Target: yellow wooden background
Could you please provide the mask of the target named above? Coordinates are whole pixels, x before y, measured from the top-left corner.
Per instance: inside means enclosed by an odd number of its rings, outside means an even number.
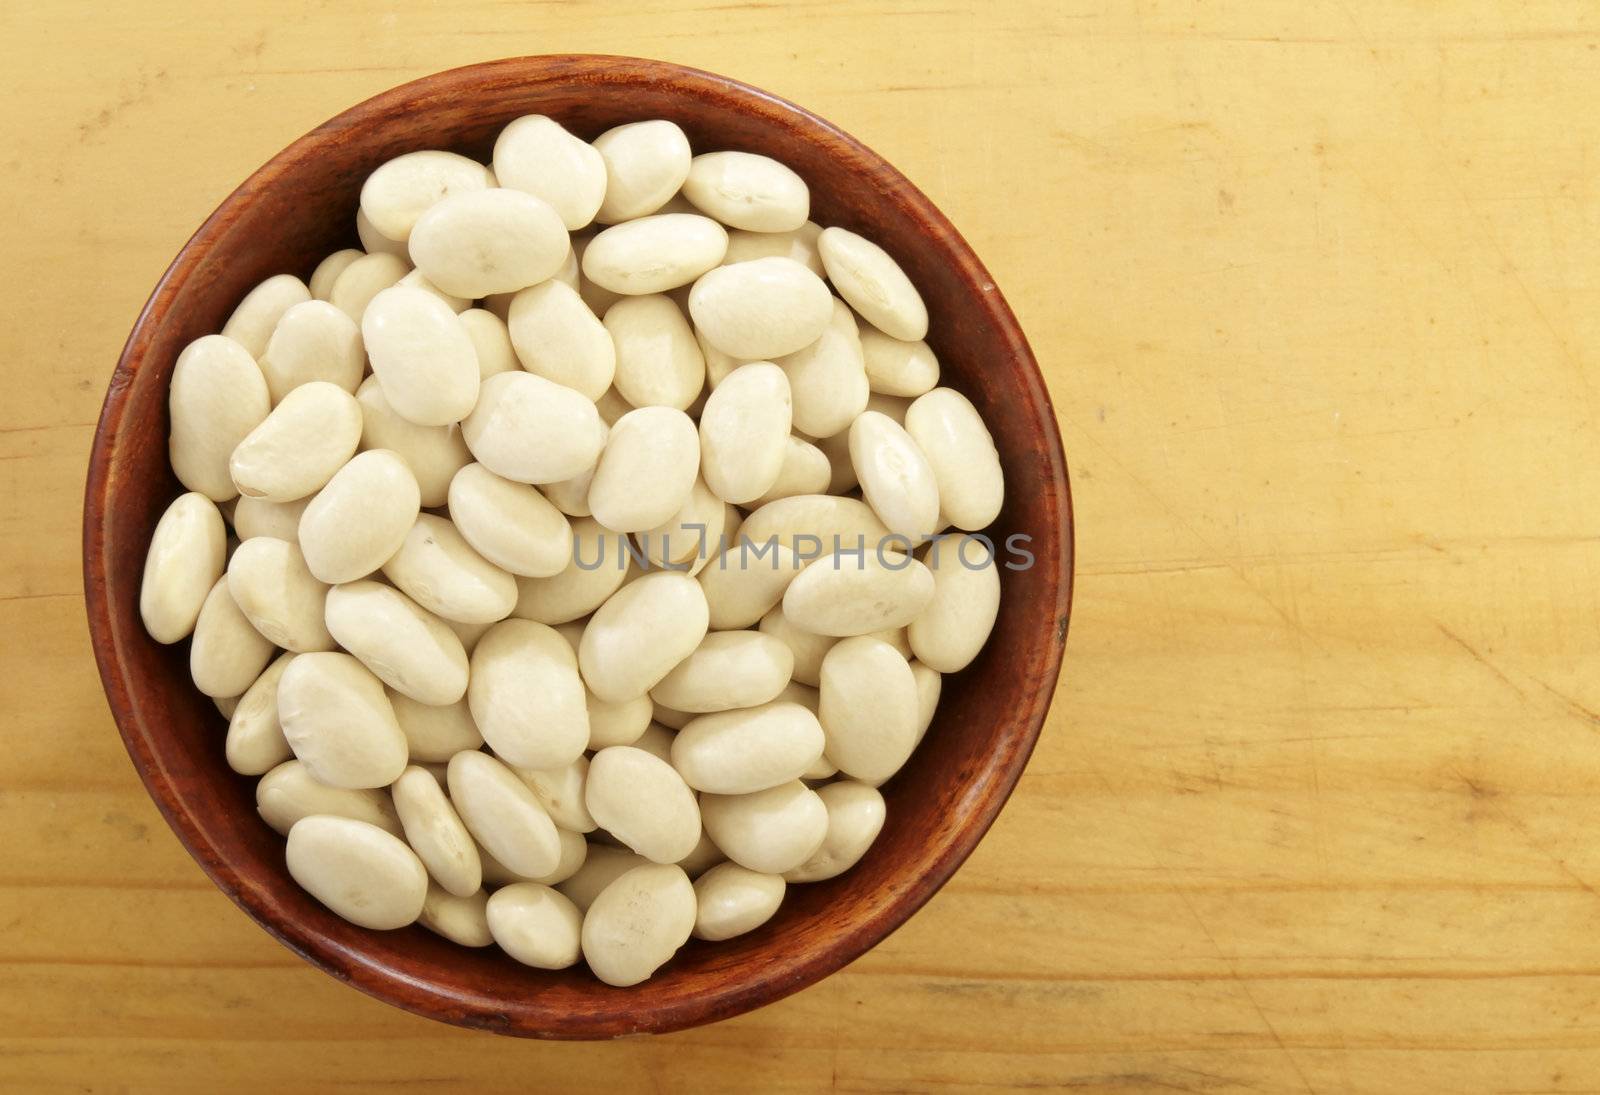
[[[491,2],[73,3],[0,2],[0,492],[0,1088],[31,1091],[813,1090],[888,1091],[1021,1087],[1121,1091],[1592,1091],[1600,1087],[1600,565],[1600,7],[1573,3],[976,2],[588,4]],[[1062,686],[1038,753],[998,826],[955,880],[908,927],[842,974],[762,1012],[679,1036],[602,1045],[529,1044],[437,1026],[380,1005],[304,966],[231,907],[183,852],[141,790],[107,714],[88,649],[79,582],[79,499],[92,425],[124,333],[169,258],[223,194],[284,143],[350,103],[416,75],[476,60],[559,50],[638,53],[720,70],[801,102],[861,137],[915,179],[966,232],[1020,316],[1046,369],[1068,448],[1080,523],[1078,598]]]

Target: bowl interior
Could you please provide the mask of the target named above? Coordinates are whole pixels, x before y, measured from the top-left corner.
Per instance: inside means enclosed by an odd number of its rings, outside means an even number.
[[[904,921],[953,872],[991,823],[1030,754],[1057,678],[1070,598],[1071,538],[1066,473],[1052,410],[1027,343],[987,273],[946,220],[895,169],[839,130],[792,105],[731,80],[666,64],[622,58],[554,57],[507,60],[444,73],[387,92],[333,119],[278,155],[231,195],[178,255],[137,322],[111,384],[92,456],[85,511],[85,576],[92,635],[111,706],[141,776],[176,832],[217,884],[268,930],[311,962],[383,999],[445,1021],[527,1035],[591,1038],[675,1029],[735,1014],[794,991],[847,963]],[[286,271],[306,277],[324,254],[355,243],[353,216],[361,183],[373,167],[404,151],[442,147],[485,159],[502,125],[526,113],[548,113],[585,139],[624,121],[664,116],[682,125],[696,148],[760,151],[792,166],[811,186],[814,221],[858,230],[894,254],[920,289],[932,315],[930,339],[948,382],[972,398],[994,434],[1007,475],[1007,503],[991,535],[1026,536],[1033,566],[1004,574],[999,620],[983,655],[964,672],[946,678],[937,717],[921,749],[886,788],[887,826],[861,864],[830,882],[791,887],[779,913],[763,928],[726,943],[690,945],[649,983],[626,991],[601,985],[580,968],[556,973],[530,970],[496,951],[460,948],[418,927],[383,934],[353,927],[325,910],[291,882],[283,865],[283,842],[254,813],[254,780],[231,774],[221,755],[224,719],[189,682],[186,644],[163,648],[145,635],[136,609],[145,548],[159,514],[180,489],[166,462],[166,390],[176,355],[190,340],[219,329],[236,302],[260,279]]]

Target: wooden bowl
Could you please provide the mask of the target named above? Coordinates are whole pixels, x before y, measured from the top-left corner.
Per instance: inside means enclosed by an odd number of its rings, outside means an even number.
[[[993,822],[1034,749],[1056,681],[1068,622],[1072,572],[1071,510],[1064,457],[1048,394],[1022,331],[983,266],[944,216],[894,168],[847,134],[797,106],[727,78],[655,61],[599,56],[551,56],[502,60],[437,74],[388,91],[333,118],[275,156],[228,197],[177,255],[140,314],[112,377],[92,450],[85,500],[84,557],[86,600],[94,648],[111,709],[138,773],[176,834],[215,883],[261,925],[310,963],[378,998],[433,1019],[527,1037],[594,1038],[675,1030],[740,1014],[799,990],[850,962],[903,923],[952,875]],[[936,721],[905,769],[885,787],[888,822],[861,864],[832,881],[792,887],[777,915],[759,930],[717,945],[693,941],[652,979],[631,989],[608,988],[581,967],[554,973],[524,968],[494,948],[464,949],[417,926],[390,932],[365,931],[335,917],[292,882],[284,865],[284,841],[256,815],[252,780],[231,773],[223,758],[224,719],[188,678],[187,643],[165,648],[145,635],[137,608],[143,561],[156,520],[181,489],[167,465],[167,390],[176,355],[190,340],[219,330],[235,304],[259,280],[286,271],[305,277],[329,251],[356,244],[353,219],[363,178],[388,158],[420,148],[454,149],[487,161],[494,136],[507,122],[526,113],[547,113],[586,139],[624,121],[663,117],[681,124],[697,150],[738,149],[771,154],[797,171],[811,187],[814,221],[859,231],[897,257],[929,303],[932,346],[950,383],[972,399],[992,429],[1007,477],[1007,500],[994,537],[1026,536],[1033,566],[1003,574],[1003,596],[993,637],[974,665],[946,679]]]

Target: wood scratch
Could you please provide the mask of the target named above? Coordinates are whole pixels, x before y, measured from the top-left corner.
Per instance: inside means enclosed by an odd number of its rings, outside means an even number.
[[[1527,693],[1474,647],[1439,621],[1435,621],[1437,628],[1449,639],[1456,644],[1474,660],[1481,665],[1506,686],[1523,699],[1527,699]]]
[[[1570,867],[1566,861],[1543,845],[1522,822],[1496,802],[1497,794],[1491,789],[1487,789],[1468,777],[1458,768],[1452,768],[1453,773],[1485,806],[1521,837],[1526,845],[1543,856],[1563,874],[1583,890],[1600,900],[1600,891]]]
[[[1600,714],[1565,693],[1560,691],[1541,679],[1530,674],[1529,679],[1568,707],[1570,711],[1592,723],[1600,725]]]
[[[1434,621],[1441,632],[1521,698],[1528,699],[1528,694],[1505,673],[1469,643],[1440,622]],[[1565,706],[1570,713],[1593,725],[1600,725],[1600,714],[1568,694],[1557,689],[1545,681],[1530,674],[1526,674],[1531,681]]]

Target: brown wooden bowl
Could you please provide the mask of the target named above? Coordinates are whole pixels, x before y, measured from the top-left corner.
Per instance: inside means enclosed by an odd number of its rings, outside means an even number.
[[[979,260],[943,215],[895,169],[846,133],[798,107],[734,80],[661,62],[599,55],[505,59],[437,74],[388,91],[335,117],[279,153],[227,198],[176,256],[138,319],[112,377],[92,450],[85,499],[84,560],[86,599],[93,644],[110,706],[137,771],[176,834],[215,883],[260,924],[308,962],[376,997],[433,1019],[528,1037],[593,1038],[675,1030],[732,1016],[779,999],[846,965],[903,923],[952,875],[993,822],[1034,749],[1057,679],[1068,622],[1072,573],[1071,510],[1065,461],[1049,397],[1022,330]],[[933,317],[929,340],[949,382],[973,400],[994,433],[1007,478],[1007,502],[992,534],[1029,536],[1032,568],[1004,573],[1000,617],[985,651],[971,667],[947,679],[935,723],[906,768],[885,787],[888,822],[862,863],[835,880],[792,887],[777,915],[759,930],[717,945],[693,941],[650,981],[626,990],[603,985],[581,967],[551,974],[521,966],[494,948],[464,949],[417,926],[389,933],[359,929],[327,911],[290,880],[282,841],[255,813],[254,780],[234,775],[223,760],[223,718],[189,680],[186,643],[164,648],[145,634],[137,611],[143,560],[155,522],[180,489],[168,466],[166,394],[176,355],[190,340],[218,330],[242,295],[270,274],[306,275],[328,251],[355,244],[353,218],[363,178],[383,161],[410,150],[443,147],[486,159],[499,128],[526,113],[547,113],[586,139],[622,122],[663,116],[682,125],[697,150],[738,149],[771,154],[797,171],[811,187],[814,221],[858,230],[894,255],[919,287]]]

